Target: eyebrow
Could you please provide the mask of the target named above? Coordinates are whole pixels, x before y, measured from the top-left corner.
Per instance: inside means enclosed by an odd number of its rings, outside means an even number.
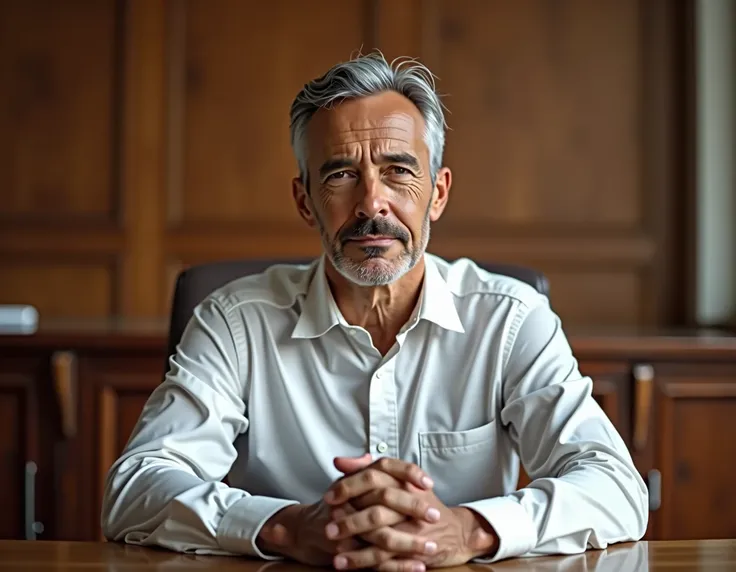
[[[409,153],[402,152],[398,153],[383,153],[377,157],[379,163],[396,163],[408,166],[416,170],[420,167],[417,158]],[[346,157],[337,157],[326,161],[320,166],[319,171],[320,178],[323,178],[332,172],[349,167],[354,166],[354,161]]]
[[[333,171],[339,170],[344,168],[353,166],[354,161],[348,158],[344,157],[342,158],[338,157],[338,158],[329,159],[320,166],[319,171],[320,178],[323,178]]]

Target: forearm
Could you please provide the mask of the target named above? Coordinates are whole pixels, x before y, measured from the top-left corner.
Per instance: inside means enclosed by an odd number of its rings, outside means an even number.
[[[104,534],[108,539],[136,544],[161,546],[175,551],[214,554],[245,554],[269,558],[258,550],[255,540],[263,523],[274,513],[292,502],[287,500],[251,496],[245,491],[229,487],[221,482],[204,481],[185,469],[162,460],[148,459],[142,463],[124,470],[114,467],[109,476],[103,502],[102,525]]]
[[[465,505],[479,513],[496,530],[499,540],[498,552],[489,561],[524,555],[570,554],[582,552],[589,548],[605,548],[610,543],[638,540],[645,533],[647,523],[646,490],[632,466],[612,456],[597,452],[595,461],[572,461],[567,465],[573,465],[557,477],[545,477],[534,480],[525,488],[502,497],[482,500]]]

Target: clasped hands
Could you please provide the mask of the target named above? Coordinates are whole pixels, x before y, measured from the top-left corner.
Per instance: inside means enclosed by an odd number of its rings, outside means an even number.
[[[263,527],[259,540],[264,550],[282,554],[307,564],[331,565],[340,570],[371,568],[383,572],[421,572],[427,568],[445,567],[463,564],[476,557],[494,553],[498,542],[493,530],[479,515],[467,508],[445,506],[433,492],[433,482],[418,466],[397,459],[383,458],[375,462],[368,454],[358,458],[339,457],[334,460],[336,468],[345,475],[330,487],[321,501],[312,505],[294,505],[279,512]]]

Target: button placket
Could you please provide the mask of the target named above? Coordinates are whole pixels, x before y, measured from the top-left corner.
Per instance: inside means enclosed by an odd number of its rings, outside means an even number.
[[[370,450],[381,456],[385,455],[394,456],[399,455],[396,449],[398,440],[396,422],[396,400],[392,369],[386,366],[395,360],[391,358],[388,362],[383,363],[379,369],[375,371],[371,379],[369,394],[370,394],[370,431],[369,438]]]

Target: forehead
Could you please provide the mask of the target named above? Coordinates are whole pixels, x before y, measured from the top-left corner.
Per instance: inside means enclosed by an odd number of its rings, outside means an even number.
[[[311,119],[308,131],[308,141],[311,156],[323,158],[348,153],[367,144],[373,147],[412,150],[418,153],[425,149],[424,136],[424,120],[419,111],[409,99],[395,92],[388,92],[376,95],[344,101],[330,109],[320,109]]]

